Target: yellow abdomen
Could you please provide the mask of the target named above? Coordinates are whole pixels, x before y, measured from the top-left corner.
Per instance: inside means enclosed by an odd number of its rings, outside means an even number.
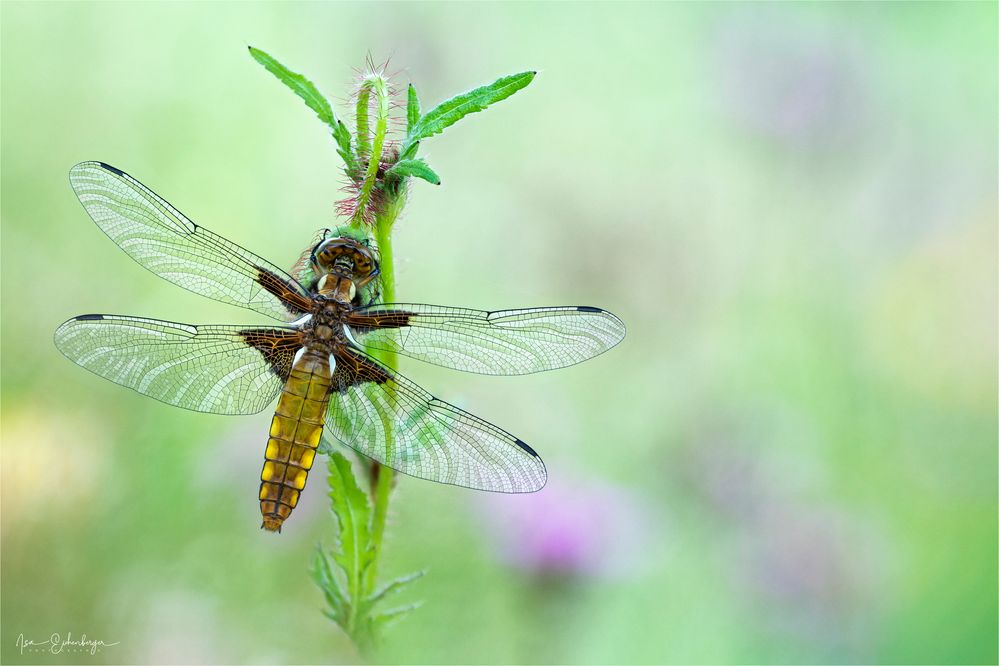
[[[295,362],[278,402],[272,422],[266,450],[259,495],[264,529],[277,532],[297,504],[313,463],[322,432],[328,402],[331,371],[328,355],[307,349]]]

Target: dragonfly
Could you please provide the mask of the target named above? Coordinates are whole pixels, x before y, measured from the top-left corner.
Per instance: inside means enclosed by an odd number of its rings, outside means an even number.
[[[338,442],[383,465],[415,477],[468,488],[506,493],[529,493],[541,489],[547,481],[547,469],[536,451],[523,441],[491,423],[439,399],[374,356],[393,353],[454,370],[491,375],[519,375],[567,367],[599,355],[622,341],[626,326],[612,313],[590,306],[545,307],[489,311],[434,305],[379,302],[379,257],[366,235],[347,227],[323,235],[303,257],[305,266],[296,276],[197,224],[124,171],[94,160],[75,165],[68,174],[75,193],[96,225],[131,258],[157,275],[196,294],[250,310],[281,322],[275,325],[193,325],[133,316],[88,313],[68,319],[55,332],[55,345],[71,361],[104,378],[171,405],[199,412],[232,415],[258,414],[277,399],[266,444],[259,493],[263,529],[279,532],[299,501],[317,453]]]

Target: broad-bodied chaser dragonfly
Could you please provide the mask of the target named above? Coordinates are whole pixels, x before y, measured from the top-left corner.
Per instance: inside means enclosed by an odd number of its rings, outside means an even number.
[[[70,319],[55,331],[55,345],[71,360],[95,374],[169,404],[201,412],[220,414],[257,414],[278,398],[266,447],[259,494],[264,529],[278,532],[297,504],[322,439],[329,446],[330,437],[395,470],[424,479],[477,489],[510,493],[534,492],[544,487],[548,476],[541,458],[530,446],[502,429],[437,398],[368,354],[372,352],[392,352],[447,368],[490,375],[518,375],[566,367],[598,355],[622,341],[626,327],[612,313],[593,307],[548,307],[487,312],[446,306],[378,303],[379,258],[362,232],[345,228],[315,244],[298,279],[269,262],[198,225],[126,173],[102,162],[83,162],[70,170],[70,183],[92,220],[127,254],[148,270],[197,294],[252,310],[286,323],[272,326],[190,325],[130,316],[87,314]]]

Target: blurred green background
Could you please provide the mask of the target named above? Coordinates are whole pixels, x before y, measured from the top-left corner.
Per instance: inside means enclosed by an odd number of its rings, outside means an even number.
[[[352,78],[368,54],[418,86],[425,107],[516,70],[541,70],[529,89],[423,144],[444,185],[418,183],[395,236],[401,300],[488,308],[591,303],[624,318],[630,333],[621,347],[584,365],[541,376],[487,379],[407,363],[402,370],[430,390],[516,433],[544,455],[552,481],[537,497],[489,496],[403,477],[393,503],[385,573],[430,572],[402,601],[424,600],[424,607],[391,630],[379,659],[390,662],[690,662],[997,662],[997,12],[995,4],[68,4],[2,3],[2,658],[5,663],[339,663],[357,659],[337,629],[320,614],[321,596],[306,574],[314,545],[332,538],[322,465],[281,537],[260,531],[256,495],[269,413],[243,418],[201,415],[169,407],[94,377],[58,355],[51,331],[68,316],[90,312],[124,313],[197,323],[261,322],[259,316],[191,295],[138,267],[100,233],[75,199],[65,175],[75,162],[97,158],[132,173],[198,222],[288,268],[342,196],[339,160],[321,122],[245,53],[252,43],[312,78],[345,115]],[[43,641],[54,631],[119,643],[97,654],[20,654],[18,636]]]

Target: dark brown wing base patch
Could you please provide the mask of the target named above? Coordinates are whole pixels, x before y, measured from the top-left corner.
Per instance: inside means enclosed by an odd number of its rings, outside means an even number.
[[[360,352],[345,346],[336,346],[333,351],[333,355],[336,362],[336,368],[332,376],[331,383],[332,390],[342,393],[346,392],[349,388],[366,382],[383,383],[393,378],[389,372]]]
[[[303,337],[301,332],[282,329],[260,328],[240,331],[240,335],[248,345],[256,349],[268,362],[272,371],[283,381],[287,381],[291,371],[295,355],[304,345]]]
[[[265,289],[280,300],[292,312],[296,312],[300,314],[307,314],[313,310],[313,301],[300,293],[279,276],[267,269],[258,266],[258,275],[257,282]]]
[[[348,313],[346,319],[346,323],[359,334],[375,329],[388,328],[400,328],[408,325],[412,313],[404,310],[386,311],[375,314],[367,314],[355,312]]]

